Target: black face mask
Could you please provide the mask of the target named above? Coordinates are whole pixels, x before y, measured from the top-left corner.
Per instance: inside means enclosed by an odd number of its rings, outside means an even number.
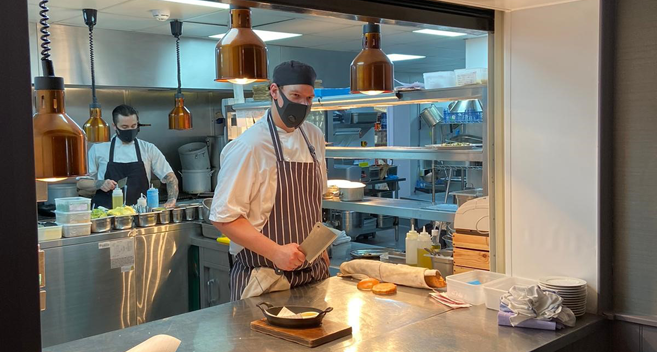
[[[138,126],[136,129],[132,129],[122,130],[117,128],[116,131],[118,138],[122,141],[126,143],[128,143],[133,142],[136,138],[136,137],[139,132],[140,128]]]
[[[289,128],[297,128],[304,122],[310,111],[311,107],[310,105],[305,105],[290,101],[284,94],[280,88],[279,91],[280,95],[284,102],[282,107],[279,107],[277,100],[275,104],[280,117],[284,124]]]

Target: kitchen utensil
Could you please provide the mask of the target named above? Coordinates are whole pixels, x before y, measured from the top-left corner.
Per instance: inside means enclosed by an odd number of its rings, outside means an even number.
[[[339,189],[339,197],[341,201],[350,202],[358,201],[362,201],[364,194],[365,184],[357,182],[351,182],[346,184],[344,183],[338,185]]]
[[[178,150],[183,170],[206,170],[210,169],[210,158],[207,143],[203,142],[196,142],[192,143],[186,144],[178,148]]]
[[[210,212],[213,198],[207,198],[205,199],[204,199],[200,208],[202,211],[203,217],[203,221],[208,224],[212,224],[212,223],[209,218],[210,216]]]
[[[49,204],[55,204],[55,199],[60,198],[65,198],[76,197],[78,196],[77,189],[77,185],[74,183],[62,183],[58,184],[48,184],[48,200],[44,203]],[[88,208],[84,210],[89,210]],[[64,211],[69,211],[68,209]]]
[[[300,251],[305,254],[307,262],[312,262],[338,237],[335,233],[321,223],[317,222],[307,237],[300,245]]]
[[[385,253],[388,253],[390,251],[387,249],[363,249],[359,250],[354,250],[350,252],[350,255],[355,259],[370,259],[379,260],[381,255]]]
[[[124,178],[123,178],[118,181],[117,182],[117,187],[121,189],[122,189],[126,186],[128,178],[126,177]]]
[[[428,126],[432,128],[436,125],[442,120],[443,116],[442,112],[437,108],[433,104],[427,108],[423,109],[420,115],[422,119]]]
[[[300,329],[316,327],[322,324],[323,319],[327,313],[331,312],[334,308],[330,307],[323,310],[311,307],[295,306],[286,306],[284,307],[296,314],[307,312],[311,312],[318,313],[315,317],[309,318],[277,317],[277,316],[283,307],[276,307],[267,302],[262,302],[256,305],[263,313],[268,323],[282,327]],[[264,305],[267,309],[263,308]]]
[[[133,221],[134,215],[124,215],[120,216],[115,216],[114,219],[114,227],[116,230],[120,230],[129,229],[133,227]]]
[[[450,113],[457,113],[469,111],[479,112],[483,112],[481,101],[477,99],[472,99],[468,100],[464,100],[454,101],[448,105],[448,109]]]
[[[197,209],[199,205],[197,204],[193,204],[185,207],[184,212],[184,219],[187,221],[191,221],[196,220],[197,214]]]
[[[174,223],[178,223],[182,222],[184,213],[184,208],[180,207],[176,207],[176,208],[171,209],[171,221]]]
[[[92,219],[91,220],[91,232],[96,233],[100,233],[105,232],[111,230],[113,217],[109,216],[108,216],[100,218]]]
[[[313,348],[321,345],[352,334],[352,330],[351,326],[341,323],[332,321],[327,319],[318,327],[303,329],[295,329],[279,327],[270,324],[264,319],[251,322],[251,329],[255,331],[308,347]]]
[[[193,194],[198,194],[211,191],[211,178],[212,174],[216,171],[216,169],[208,170],[183,170],[179,173],[182,175],[183,183],[183,190],[188,193]]]
[[[148,227],[153,226],[157,224],[158,216],[159,212],[149,212],[147,213],[141,213],[136,216],[136,220],[138,228],[139,227]]]
[[[161,224],[169,224],[171,221],[171,210],[169,209],[166,209],[162,210],[158,210],[158,223]]]

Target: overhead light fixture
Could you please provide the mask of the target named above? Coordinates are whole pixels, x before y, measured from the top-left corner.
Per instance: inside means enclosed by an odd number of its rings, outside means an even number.
[[[109,126],[102,118],[102,113],[101,106],[96,97],[94,59],[93,36],[93,28],[97,22],[97,10],[93,9],[83,9],[83,18],[85,23],[89,29],[90,60],[91,74],[92,98],[92,102],[89,106],[90,112],[90,116],[83,126],[88,142],[93,143],[105,142],[109,141],[110,131]]]
[[[425,56],[417,55],[397,54],[387,54],[388,58],[393,62],[398,61],[403,61],[410,60],[423,59],[427,57]]]
[[[202,6],[216,8],[224,9],[228,9],[230,6],[227,4],[212,1],[196,0],[161,0],[164,1],[178,3],[185,4]]]
[[[367,23],[363,28],[362,50],[351,63],[350,72],[350,81],[351,93],[361,93],[369,95],[375,95],[383,93],[388,93],[394,91],[393,80],[393,64],[386,54],[381,49],[381,43],[380,26],[376,23]]]
[[[216,82],[228,82],[236,84],[247,84],[255,82],[262,82],[268,80],[267,75],[268,63],[266,46],[263,41],[251,28],[251,12],[249,8],[234,6],[230,6],[230,29],[222,38],[216,46],[215,56],[216,60]]]
[[[427,34],[440,36],[451,37],[456,37],[468,35],[465,33],[455,32],[439,30],[429,29],[424,29],[420,30],[412,31],[415,33]]]
[[[178,81],[177,91],[174,97],[175,99],[175,106],[169,114],[169,129],[180,130],[185,130],[192,129],[192,117],[191,113],[184,105],[184,96],[181,91],[181,72],[180,49],[179,45],[180,37],[182,34],[182,22],[178,20],[170,21],[171,31],[172,35],[176,38],[177,76],[177,83]]]
[[[41,21],[41,60],[43,76],[34,78],[35,102],[36,113],[33,117],[33,128],[35,163],[35,176],[38,181],[51,182],[60,181],[69,177],[83,176],[87,174],[87,154],[85,132],[65,113],[64,84],[63,77],[55,77],[53,64],[50,58],[50,48],[47,0],[43,0],[39,2]]]
[[[271,31],[259,30],[253,30],[258,37],[264,42],[290,38],[302,36],[302,34]],[[226,33],[221,33],[223,34],[219,34],[208,36],[211,38],[218,39],[222,39]]]

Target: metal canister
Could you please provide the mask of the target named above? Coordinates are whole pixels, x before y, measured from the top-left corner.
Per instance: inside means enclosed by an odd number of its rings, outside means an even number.
[[[185,207],[184,211],[185,211],[184,217],[186,221],[192,221],[197,219],[197,212],[198,204],[193,204],[195,205],[190,205],[186,207]]]
[[[181,223],[183,219],[184,209],[185,208],[178,207],[171,210],[171,221],[174,223]]]
[[[161,211],[160,211],[158,215],[158,223],[161,224],[169,224],[171,221],[171,210],[169,209],[165,209]]]

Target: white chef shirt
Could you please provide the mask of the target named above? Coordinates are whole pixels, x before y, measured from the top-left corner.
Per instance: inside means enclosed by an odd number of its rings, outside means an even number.
[[[159,149],[154,144],[138,139],[141,155],[149,182],[150,184],[151,172],[161,179],[167,174],[173,171],[171,167]],[[88,174],[99,180],[104,180],[109,159],[111,140],[109,142],[97,143],[92,146],[88,153]],[[117,138],[115,143],[114,158],[114,162],[121,163],[138,162],[134,142],[126,144]]]
[[[219,172],[210,214],[210,220],[217,222],[230,222],[242,216],[248,220],[258,231],[262,231],[272,211],[277,189],[277,175],[276,156],[266,115],[262,118],[237,138],[226,145],[221,154],[220,161],[221,168]],[[284,159],[288,161],[299,162],[314,162],[301,132],[297,129],[289,133],[276,126],[282,146]],[[312,123],[304,122],[302,127],[311,145],[315,147],[316,156],[320,165],[322,182],[325,193],[327,186],[327,178],[325,158],[325,143],[322,131]],[[230,254],[235,254],[243,248],[231,241]]]

